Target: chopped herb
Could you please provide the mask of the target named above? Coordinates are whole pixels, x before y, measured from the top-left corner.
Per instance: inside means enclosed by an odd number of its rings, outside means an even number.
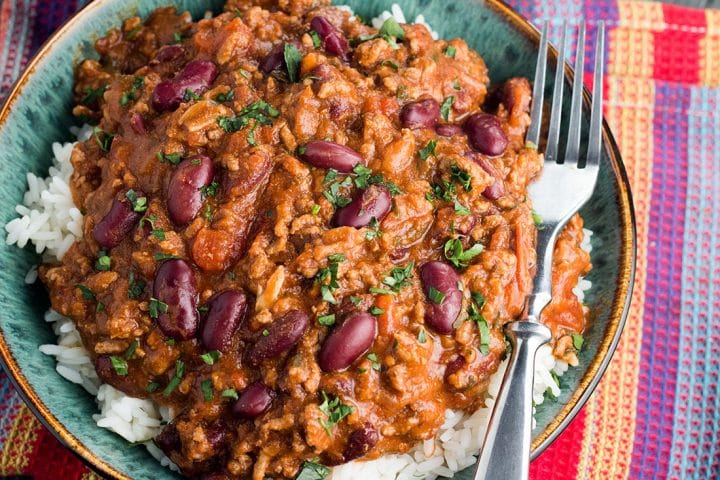
[[[326,175],[325,180],[325,184],[332,182],[327,190],[323,191],[323,195],[331,204],[337,208],[341,208],[348,205],[351,201],[351,199],[340,194],[340,188],[348,188],[352,183],[351,177],[347,177],[341,182],[334,181],[337,177],[337,172],[331,168]]]
[[[226,389],[222,390],[221,395],[222,398],[231,398],[235,400],[239,398],[238,394],[236,390],[232,388],[228,388],[230,389]]]
[[[371,307],[370,312],[373,316],[379,316],[385,314],[385,310],[382,309],[376,306],[372,306],[374,307]]]
[[[253,146],[257,146],[257,143],[255,137],[255,132],[258,126],[258,122],[256,120],[247,134],[246,139],[249,145]]]
[[[178,153],[172,154],[165,154],[162,152],[158,152],[156,156],[161,163],[166,162],[176,165],[182,160],[182,155]]]
[[[454,90],[459,91],[463,90],[459,83],[459,81],[456,77],[453,82],[453,86]]]
[[[95,269],[99,271],[106,271],[110,270],[111,266],[111,258],[107,255],[105,251],[100,251],[97,259],[95,263]]]
[[[474,302],[477,304],[478,308],[483,308],[486,302],[486,300],[482,294],[483,293],[473,291],[472,293],[471,291],[471,296]]]
[[[228,278],[231,280],[235,280],[236,278],[236,273],[234,272],[228,272]]]
[[[203,313],[205,313],[209,311],[209,307],[208,305],[204,305],[200,307],[197,308],[198,312]]]
[[[326,431],[329,436],[330,434],[330,428],[338,424],[343,419],[355,411],[355,407],[342,404],[338,396],[331,400],[325,392],[321,391],[323,397],[323,401],[321,405],[319,405],[320,410],[328,416],[328,420],[317,419]]]
[[[319,35],[316,31],[312,30],[311,29],[308,33],[312,40],[314,48],[320,48],[322,44],[321,39]]]
[[[425,329],[423,328],[421,328],[419,333],[418,336],[418,342],[422,344],[425,344],[427,340],[426,335]]]
[[[130,360],[133,356],[139,344],[137,340],[133,340],[126,351],[124,355],[125,360]]]
[[[139,24],[134,27],[128,32],[126,34],[126,38],[132,40],[136,35],[142,27],[142,24]]]
[[[81,292],[84,299],[89,300],[95,300],[96,298],[95,294],[87,286],[80,284],[76,284],[75,287],[79,289]]]
[[[143,295],[146,283],[143,279],[136,280],[133,272],[130,272],[128,278],[128,298],[133,299],[137,299]]]
[[[111,356],[110,359],[113,368],[116,374],[120,376],[128,376],[128,366],[127,362],[124,358],[116,356]]]
[[[327,172],[323,182],[324,182],[324,186],[336,180],[338,173],[336,170],[331,168]],[[304,154],[303,150],[300,154]],[[299,147],[303,149],[306,147]]]
[[[181,32],[174,32],[174,42],[177,43],[182,43],[182,42],[184,38]]]
[[[455,100],[455,96],[448,96],[444,101],[441,106],[441,113],[442,117],[446,122],[450,120],[449,119],[450,110]]]
[[[437,140],[430,140],[426,145],[426,146],[419,151],[419,155],[420,159],[424,161],[431,156],[435,156],[436,152]]]
[[[471,297],[473,301],[469,306],[468,311],[468,318],[476,322],[478,326],[480,341],[480,351],[483,355],[489,353],[490,333],[488,323],[480,312],[486,301],[482,294],[479,292],[471,292]]]
[[[184,102],[188,102],[192,100],[195,101],[202,100],[202,97],[197,94],[192,90],[188,88],[184,90],[183,100]]]
[[[207,402],[212,401],[213,397],[213,387],[211,379],[206,379],[201,382],[200,386],[203,396],[204,400]]]
[[[251,79],[251,72],[248,71],[241,68],[239,70],[240,75],[247,79]],[[231,100],[234,96],[234,92],[230,92],[227,97],[226,100]]]
[[[147,197],[143,196],[138,196],[136,192],[132,189],[129,189],[126,193],[126,197],[130,202],[134,212],[141,213],[145,212],[148,207],[148,202]]]
[[[234,90],[230,90],[226,93],[221,93],[215,96],[214,99],[217,102],[222,103],[234,100],[235,92]]]
[[[200,357],[204,363],[208,365],[212,365],[220,358],[221,354],[218,350],[214,350],[201,355],[200,356]]]
[[[194,166],[198,166],[202,163],[200,158],[196,158],[192,160],[191,159],[190,164]]]
[[[401,193],[400,189],[394,184],[385,180],[383,174],[373,174],[372,170],[361,164],[357,164],[353,169],[353,173],[357,176],[354,179],[355,187],[362,189],[366,189],[369,185],[377,184],[385,186],[390,192],[393,197]]]
[[[86,87],[84,91],[85,93],[84,97],[80,101],[81,104],[89,107],[96,104],[99,99],[103,97],[104,93],[108,88],[108,85],[103,85],[94,89],[90,87]]]
[[[379,362],[377,355],[374,353],[369,353],[367,356],[368,360],[372,361],[371,362],[372,368],[377,371],[381,371],[381,365]]]
[[[317,216],[319,213],[321,208],[320,205],[316,204],[314,204],[311,209],[311,213],[313,216]]]
[[[211,222],[213,218],[214,212],[212,205],[208,204],[206,204],[202,214],[205,219],[209,222]]]
[[[368,230],[366,233],[365,238],[368,240],[372,240],[378,238],[378,239],[382,237],[382,232],[380,229],[380,225],[376,218],[372,217],[370,222],[368,226]]]
[[[484,318],[477,320],[478,328],[480,336],[480,353],[485,354],[489,353],[490,330],[486,320]]]
[[[149,314],[152,318],[157,319],[161,313],[166,313],[168,309],[168,305],[165,303],[160,301],[155,298],[151,298],[149,302],[148,308]]]
[[[208,197],[216,197],[219,188],[219,184],[217,181],[213,181],[208,185],[204,186],[199,189],[201,192],[201,197],[203,200]]]
[[[157,228],[158,229],[153,229],[151,230],[151,234],[158,239],[162,241],[166,239],[165,235],[165,231],[163,229]]]
[[[166,397],[170,396],[170,395],[177,387],[180,383],[184,375],[185,367],[183,360],[176,360],[175,373],[173,377],[168,384],[162,393]]]
[[[354,296],[350,296],[349,298],[352,304],[357,306],[358,305],[361,303],[362,299],[359,297]]]
[[[543,220],[542,216],[541,216],[536,212],[533,209],[531,214],[533,221],[536,226],[540,226],[542,224]]]
[[[458,215],[465,216],[470,214],[471,212],[468,208],[461,204],[459,202],[456,197],[456,199],[454,199],[454,210]]]
[[[453,45],[448,45],[445,50],[445,55],[450,58],[455,58],[457,50],[456,47],[452,46]]]
[[[367,372],[367,370],[363,368],[358,368],[357,372],[363,374]]]
[[[404,267],[395,267],[391,269],[388,275],[383,279],[382,283],[386,285],[398,293],[402,288],[412,285],[409,279],[413,278],[412,271],[414,267],[414,261],[412,261]]]
[[[100,312],[104,310],[105,310],[105,304],[101,302],[97,302],[96,307],[96,312]]]
[[[265,329],[261,332],[262,336],[266,337],[270,334],[268,329]]]
[[[279,116],[279,111],[263,100],[259,100],[244,108],[234,117],[217,117],[217,122],[219,126],[229,133],[238,131],[250,124],[251,119],[264,125],[272,125],[272,119]]]
[[[462,243],[459,239],[455,238],[447,241],[444,246],[444,256],[456,267],[461,268],[467,266],[467,263],[482,252],[484,248],[483,245],[476,243],[469,250],[464,250]]]
[[[401,85],[397,87],[396,96],[398,100],[403,101],[408,99],[407,86],[403,85]]]
[[[137,90],[144,86],[144,77],[140,76],[135,76],[132,84],[131,89],[123,93],[120,99],[120,105],[124,107],[125,106],[132,101],[136,99]]]
[[[396,297],[397,293],[391,290],[385,288],[377,287],[372,287],[368,290],[372,293],[384,295],[392,295]]]
[[[287,69],[290,82],[297,82],[299,78],[299,67],[303,56],[299,49],[293,43],[285,43],[284,50],[284,58]]]
[[[175,339],[171,338],[165,341],[165,344],[169,346],[175,346],[176,344],[176,343]]]
[[[324,315],[317,318],[317,320],[320,325],[327,326],[331,326],[335,324],[336,319],[334,314],[327,314],[329,315]]]
[[[154,259],[157,261],[161,261],[175,259],[179,259],[180,257],[176,255],[171,254],[167,254],[162,252],[154,254]]]
[[[390,17],[383,24],[377,34],[366,36],[361,36],[352,43],[356,44],[379,38],[383,39],[389,43],[393,49],[398,49],[397,40],[405,40],[405,33],[403,29],[394,18]]]
[[[309,461],[305,461],[302,466],[302,467],[295,480],[324,480],[330,472],[329,468],[321,464]]]
[[[380,64],[383,66],[388,66],[394,70],[398,72],[399,68],[398,64],[391,60],[385,60]]]
[[[161,385],[157,382],[150,382],[146,387],[146,392],[151,393],[157,391],[160,386]]]
[[[584,342],[584,338],[582,335],[578,334],[572,334],[571,336],[573,345],[576,350],[579,351],[582,349]]]
[[[436,304],[442,304],[446,296],[446,295],[433,287],[430,287],[428,291],[428,296],[431,301]]]
[[[93,135],[100,148],[104,152],[109,152],[114,136],[114,134],[109,133],[98,127],[93,127]]]
[[[450,171],[451,181],[455,181],[461,185],[467,193],[472,190],[471,182],[471,178],[470,174],[466,171],[462,169],[456,164],[451,164]]]

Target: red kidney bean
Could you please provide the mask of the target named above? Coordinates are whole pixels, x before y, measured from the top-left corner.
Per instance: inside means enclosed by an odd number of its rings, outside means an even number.
[[[482,193],[483,196],[489,200],[493,201],[505,195],[505,188],[500,174],[492,163],[492,162],[480,155],[474,152],[466,152],[465,156],[473,160],[486,172],[495,178],[495,182],[486,188]]]
[[[127,375],[119,375],[114,368],[109,355],[99,355],[95,361],[95,368],[98,376],[102,381],[102,383],[106,383],[132,396],[140,397],[146,395],[145,388],[139,385],[132,376],[132,371]]]
[[[174,452],[179,452],[182,447],[182,445],[179,433],[174,423],[168,423],[165,427],[154,439],[155,444],[168,456]]]
[[[217,422],[207,426],[205,429],[205,436],[208,442],[215,451],[223,450],[227,445],[230,439],[230,433],[228,428]]]
[[[239,417],[251,419],[259,416],[269,409],[275,396],[275,392],[263,383],[258,381],[247,387],[240,395],[238,399],[233,406],[233,413]]]
[[[464,356],[458,355],[452,360],[447,364],[444,376],[446,380],[450,375],[455,373],[461,369],[465,366],[466,362]]]
[[[139,135],[144,135],[147,133],[142,115],[136,112],[132,114],[130,122],[131,128]]]
[[[212,160],[204,155],[199,155],[181,161],[173,172],[169,182],[167,204],[169,216],[176,225],[180,226],[185,225],[192,221],[201,209],[203,202],[202,188],[207,186],[212,182],[215,172]]]
[[[349,57],[349,45],[343,34],[330,22],[322,16],[318,16],[313,18],[310,24],[312,30],[318,33],[324,48],[330,54],[338,56],[344,61],[348,61]]]
[[[204,347],[208,350],[217,350],[223,352],[227,350],[230,346],[232,341],[232,336],[246,316],[248,309],[248,300],[247,296],[243,291],[235,290],[228,290],[214,296],[210,299],[208,312],[202,329],[201,338]]]
[[[498,156],[503,154],[508,144],[508,139],[497,117],[493,115],[481,112],[471,115],[465,122],[464,129],[468,136],[469,141],[472,147],[479,152],[489,156]]]
[[[392,207],[392,198],[390,192],[385,186],[374,184],[365,189],[358,192],[353,200],[347,205],[337,210],[334,219],[335,226],[351,226],[357,228],[361,228],[370,224],[374,217],[380,223],[390,211]]]
[[[161,62],[166,62],[174,60],[178,58],[185,53],[184,47],[174,44],[176,45],[166,45],[160,48],[156,54],[155,59]]]
[[[218,74],[217,66],[212,61],[197,60],[188,63],[180,74],[173,79],[165,80],[159,83],[153,92],[151,100],[153,108],[158,112],[171,111],[176,109],[184,99],[185,93],[188,89],[198,95],[208,90]]]
[[[453,267],[441,262],[434,261],[423,264],[420,269],[421,278],[425,294],[428,298],[428,306],[425,316],[425,320],[428,325],[440,334],[450,334],[453,330],[453,324],[457,318],[462,306],[462,293],[458,287],[459,278]],[[445,296],[439,304],[431,299],[430,292],[431,287]]]
[[[273,322],[266,330],[267,335],[261,335],[254,345],[248,350],[248,358],[251,364],[256,365],[263,361],[277,356],[293,347],[301,338],[309,326],[309,317],[305,312],[298,310],[291,310],[279,319]]]
[[[97,243],[104,249],[111,249],[118,245],[134,228],[142,216],[142,212],[138,212],[134,211],[133,206],[126,196],[128,191],[124,190],[117,195],[113,200],[110,210],[95,226],[93,230],[93,236]],[[138,198],[145,197],[145,194],[139,190],[134,190]]]
[[[357,164],[367,165],[365,159],[357,152],[349,147],[328,141],[311,141],[301,148],[300,158],[304,161],[316,167],[328,169],[332,168],[342,173],[350,173]]]
[[[436,133],[441,136],[446,137],[452,137],[464,133],[461,127],[457,125],[453,124],[438,124],[435,128]]]
[[[426,128],[431,128],[435,127],[438,118],[440,114],[440,106],[437,101],[431,98],[428,98],[408,103],[403,106],[400,115],[400,121],[403,128],[415,129]]]
[[[371,347],[377,335],[377,319],[372,315],[366,312],[361,312],[350,316],[326,338],[319,355],[319,364],[322,369],[327,372],[341,371],[347,368]]]
[[[259,67],[266,75],[284,65],[284,44],[281,44],[274,47],[266,57],[260,62]]]
[[[365,423],[363,427],[352,432],[349,437],[343,455],[345,463],[346,462],[363,457],[373,449],[379,440],[379,434],[373,425],[369,423]]]
[[[197,308],[198,297],[196,283],[193,271],[187,262],[181,259],[172,259],[162,263],[157,270],[153,286],[153,297],[158,301],[168,305],[165,312],[160,311],[157,319],[158,325],[164,334],[176,340],[186,340],[194,337],[198,329],[199,322]]]

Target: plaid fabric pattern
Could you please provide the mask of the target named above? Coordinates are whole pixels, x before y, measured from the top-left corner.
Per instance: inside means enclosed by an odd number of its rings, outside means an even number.
[[[720,12],[629,0],[509,0],[510,4],[533,22],[550,21],[553,40],[558,41],[564,19],[574,25],[585,19],[592,33],[600,19],[608,25],[605,114],[621,148],[632,186],[638,223],[638,263],[632,306],[620,345],[602,382],[582,411],[552,446],[530,465],[532,480],[647,479],[708,480],[720,477],[720,173]],[[18,397],[6,376],[0,371],[0,475],[25,475],[38,479],[98,479],[44,429]],[[85,2],[81,0],[6,0],[0,3],[0,98],[4,98],[14,80],[44,39]],[[592,54],[587,57],[587,69],[592,68]]]

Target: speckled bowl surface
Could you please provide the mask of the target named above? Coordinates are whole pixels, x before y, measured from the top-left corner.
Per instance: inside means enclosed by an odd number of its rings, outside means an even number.
[[[54,370],[54,359],[38,352],[38,345],[54,342],[54,335],[42,317],[49,304],[47,293],[39,283],[28,287],[23,281],[25,274],[40,258],[29,249],[22,250],[5,245],[4,240],[0,245],[0,357],[19,390],[35,412],[60,440],[100,473],[110,478],[157,479],[178,477],[162,467],[142,448],[131,448],[122,438],[96,426],[91,416],[97,411],[94,399],[78,386],[65,381]],[[25,171],[45,175],[51,162],[53,141],[70,141],[73,67],[81,58],[95,55],[92,41],[131,15],[145,16],[156,7],[172,3],[182,10],[189,10],[196,19],[207,9],[222,9],[222,0],[132,0],[128,1],[96,0],[63,26],[40,51],[16,85],[0,114],[0,225],[15,217],[14,205],[21,202],[26,185]],[[581,211],[588,228],[593,230],[592,272],[589,277],[593,284],[585,299],[593,315],[578,366],[561,378],[562,396],[538,406],[532,454],[537,455],[562,431],[589,396],[605,370],[620,335],[629,304],[635,264],[635,226],[629,187],[616,145],[607,127],[599,181],[592,199]],[[456,0],[452,3],[426,0],[348,0],[342,1],[367,20],[397,1],[410,19],[421,13],[443,38],[462,37],[485,58],[493,82],[520,75],[532,78],[539,34],[508,7],[495,0]],[[466,470],[454,477],[469,480],[470,473]]]

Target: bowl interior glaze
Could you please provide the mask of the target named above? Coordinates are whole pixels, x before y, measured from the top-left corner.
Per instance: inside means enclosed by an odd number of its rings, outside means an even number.
[[[62,379],[55,371],[54,359],[39,353],[38,346],[56,340],[50,327],[41,319],[50,302],[41,284],[26,286],[23,280],[27,270],[41,258],[28,248],[21,250],[0,242],[0,351],[6,368],[33,410],[58,437],[99,472],[112,478],[155,479],[180,477],[161,467],[143,448],[132,448],[120,437],[96,426],[92,418],[97,409],[95,402],[83,389]],[[11,94],[0,116],[0,225],[15,217],[14,205],[21,202],[26,185],[25,172],[29,170],[44,177],[51,162],[51,142],[72,140],[67,128],[75,121],[71,115],[73,67],[82,57],[94,56],[93,41],[131,15],[146,15],[155,8],[168,4],[169,0],[118,1],[96,0],[62,28],[40,52]],[[582,211],[587,227],[594,231],[592,259],[594,268],[589,278],[594,284],[585,298],[593,317],[578,368],[572,369],[561,379],[563,393],[558,399],[547,401],[537,409],[537,426],[534,431],[534,455],[549,444],[584,402],[601,375],[617,342],[627,310],[634,271],[634,219],[627,181],[612,136],[606,131],[604,154],[596,193]],[[505,6],[495,1],[460,0],[450,3],[425,0],[348,0],[341,2],[349,5],[366,20],[397,2],[402,6],[408,19],[422,13],[430,25],[444,38],[462,37],[485,58],[493,83],[518,75],[533,77],[538,34]],[[197,20],[208,9],[218,11],[224,3],[220,0],[174,0],[179,9],[189,10]],[[459,479],[471,478],[468,471],[455,476]],[[548,94],[554,76],[548,75]]]

